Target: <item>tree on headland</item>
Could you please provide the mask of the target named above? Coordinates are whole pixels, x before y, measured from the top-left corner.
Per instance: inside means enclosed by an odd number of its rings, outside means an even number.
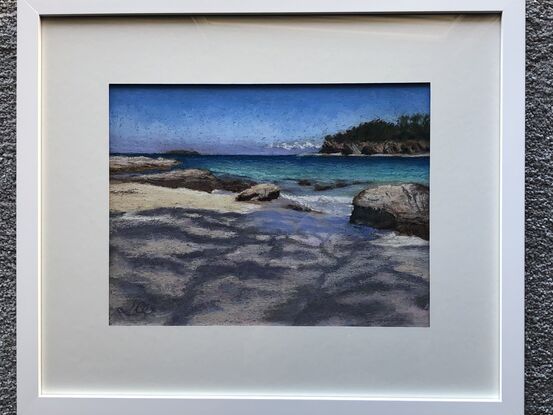
[[[402,115],[397,118],[395,122],[386,121],[379,118],[366,122],[360,124],[345,131],[326,136],[324,141],[333,141],[339,143],[373,142],[396,141],[419,140],[429,141],[430,137],[430,118],[429,114],[419,113],[409,115]]]

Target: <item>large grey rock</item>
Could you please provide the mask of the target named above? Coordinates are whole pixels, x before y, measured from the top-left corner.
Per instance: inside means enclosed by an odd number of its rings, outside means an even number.
[[[273,184],[259,184],[246,189],[236,196],[236,201],[268,201],[279,198],[280,193],[279,187]]]
[[[362,190],[353,200],[353,210],[349,221],[356,224],[363,224],[380,229],[393,229],[401,233],[418,236],[424,239],[429,240],[429,188],[423,185],[410,183],[401,185],[382,185]]]
[[[109,165],[110,173],[122,173],[139,172],[151,170],[167,170],[179,164],[177,160],[161,158],[153,158],[141,156],[137,157],[117,156],[111,156],[109,160]]]

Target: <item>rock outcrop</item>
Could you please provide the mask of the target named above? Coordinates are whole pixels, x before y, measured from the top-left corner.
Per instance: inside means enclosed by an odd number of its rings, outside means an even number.
[[[153,158],[141,156],[134,157],[122,156],[111,156],[109,160],[109,167],[110,173],[126,173],[141,172],[151,170],[168,170],[179,164],[177,160],[161,158]]]
[[[365,189],[355,196],[353,200],[353,209],[350,219],[350,223],[367,225],[379,229],[392,229],[404,234],[418,236],[426,240],[429,240],[429,188],[423,185],[410,183],[399,185],[382,185]]]
[[[280,196],[280,191],[279,187],[273,184],[258,184],[247,189],[243,191],[236,196],[236,201],[268,201],[276,199]]]
[[[425,154],[430,151],[430,142],[426,140],[415,140],[395,141],[389,140],[380,142],[362,141],[354,143],[350,142],[338,142],[334,140],[325,139],[319,153],[324,154],[360,155],[372,155],[377,154],[396,155],[414,155]]]
[[[305,187],[310,186],[316,191],[324,191],[341,188],[347,187],[356,184],[363,183],[358,181],[348,181],[339,179],[331,182],[327,181],[315,181],[308,179],[299,179],[297,181],[298,185]]]
[[[311,213],[321,214],[322,212],[313,209],[308,206],[301,204],[297,202],[291,202],[284,205],[283,204],[283,208],[292,210],[300,212],[304,212]]]
[[[219,178],[212,174],[209,170],[199,169],[176,169],[168,172],[120,177],[115,178],[116,181],[142,183],[171,188],[186,188],[210,193],[215,189],[237,192],[242,191],[250,187],[255,183],[249,180],[231,179],[233,178],[223,179]]]
[[[311,180],[307,179],[301,179],[297,180],[298,185],[303,186],[310,186],[314,183]]]
[[[313,189],[316,191],[325,191],[339,188],[343,188],[348,186],[354,183],[349,183],[345,181],[341,180],[339,180],[329,183],[323,183],[319,182],[314,184]]]

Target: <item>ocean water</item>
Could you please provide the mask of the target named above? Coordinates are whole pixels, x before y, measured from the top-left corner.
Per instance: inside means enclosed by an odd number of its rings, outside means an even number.
[[[227,175],[248,178],[258,182],[271,182],[280,185],[282,197],[328,214],[344,218],[349,216],[352,208],[351,203],[354,196],[369,185],[377,183],[402,183],[411,182],[429,185],[429,157],[361,156],[328,156],[306,155],[273,156],[237,155],[210,155],[186,156],[155,154],[143,154],[150,157],[161,157],[175,159],[181,162],[176,168],[198,168],[207,169],[217,175]],[[312,186],[300,186],[297,181],[303,179],[319,183],[347,182],[349,186],[317,192]]]
[[[306,179],[318,181],[332,181],[339,180],[373,182],[414,182],[428,185],[429,169],[429,157],[402,157],[380,156],[363,157],[323,156],[310,155],[300,156],[254,156],[248,155],[178,156],[155,155],[180,160],[182,169],[194,167],[208,169],[217,174],[225,174],[246,177],[259,181],[274,181]]]

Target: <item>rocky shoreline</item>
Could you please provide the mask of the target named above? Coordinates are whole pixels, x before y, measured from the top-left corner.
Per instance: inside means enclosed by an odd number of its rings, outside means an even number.
[[[172,166],[171,160],[161,159],[134,158],[130,157],[125,161],[119,156],[115,161],[127,169],[132,168],[135,173],[139,171],[139,166],[143,166],[143,174],[114,174],[111,179],[111,188],[114,210],[121,211],[125,205],[123,201],[126,197],[128,206],[140,206],[140,200],[146,208],[163,207],[162,200],[172,206],[186,207],[188,202],[194,206],[209,209],[213,206],[220,210],[222,204],[227,203],[231,206],[230,211],[241,211],[234,206],[232,202],[265,202],[278,199],[281,191],[275,184],[267,183],[259,184],[244,178],[217,177],[207,169],[178,169],[160,173],[145,173],[154,166]],[[359,225],[365,225],[379,229],[389,229],[405,235],[414,235],[429,240],[429,187],[420,184],[408,183],[407,184],[370,186],[360,192],[353,198],[350,222]],[[358,182],[337,181],[333,182],[322,182],[301,179],[296,182],[301,186],[310,186],[314,191],[321,192],[349,186]],[[214,205],[209,204],[210,197],[192,194],[181,190],[185,189],[212,194],[216,190],[232,192],[233,196],[214,195]],[[313,212],[310,208],[293,202],[279,206],[298,211]],[[159,188],[181,189],[180,192],[161,191]],[[154,203],[146,203],[149,198]],[[122,171],[120,166],[115,172]],[[137,187],[138,184],[149,185]],[[133,182],[135,186],[129,186]]]

